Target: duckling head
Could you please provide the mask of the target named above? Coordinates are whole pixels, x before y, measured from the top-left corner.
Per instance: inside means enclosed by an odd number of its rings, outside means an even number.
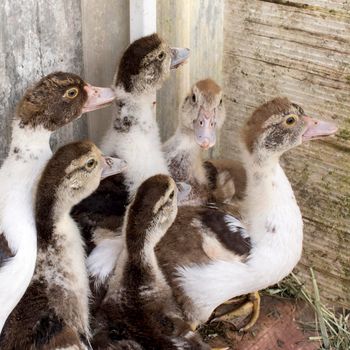
[[[194,134],[195,139],[199,146],[204,149],[208,149],[216,144],[216,132],[221,129],[225,119],[225,110],[222,97],[222,91],[219,85],[211,79],[206,79],[197,82],[192,87],[190,92],[186,97],[181,107],[180,120],[180,127]]]
[[[28,126],[35,128],[41,126],[49,131],[53,131],[81,116],[83,113],[102,108],[112,103],[116,96],[115,92],[110,88],[101,88],[92,86],[83,81],[79,76],[71,73],[61,72],[57,72],[48,75],[43,78],[34,86],[26,91],[17,108],[17,115],[20,120],[21,127]]]
[[[63,209],[71,208],[96,190],[102,178],[121,172],[126,168],[126,162],[116,158],[104,157],[99,149],[90,141],[81,141],[68,144],[60,148],[53,156],[47,165],[40,180],[38,190],[38,195],[43,199],[40,203],[44,203],[49,198],[55,198],[58,206]]]
[[[312,118],[306,115],[303,109],[298,105],[289,101],[287,98],[278,97],[264,104],[254,111],[252,115],[247,121],[243,130],[243,143],[248,151],[255,154],[261,159],[274,155],[279,156],[290,149],[301,144],[302,142],[331,135],[337,131],[337,127],[332,123]]]
[[[141,94],[149,94],[155,91],[161,87],[163,83],[169,76],[171,68],[176,68],[186,61],[189,56],[189,49],[183,48],[172,48],[155,33],[151,35],[141,38],[133,42],[127,49],[123,55],[120,62],[119,67],[114,83],[116,86],[121,85],[126,92]]]
[[[140,185],[132,202],[129,207],[127,217],[128,217],[126,229],[127,235],[127,243],[128,249],[136,251],[140,243],[141,247],[146,242],[154,246],[166,232],[175,219],[177,212],[177,188],[175,182],[171,177],[164,175],[156,175],[147,179]]]

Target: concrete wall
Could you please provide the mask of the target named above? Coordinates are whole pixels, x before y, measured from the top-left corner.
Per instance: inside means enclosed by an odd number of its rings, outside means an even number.
[[[10,138],[12,120],[15,106],[28,86],[50,72],[59,70],[70,71],[81,75],[83,73],[82,52],[81,14],[80,1],[74,0],[1,0],[0,5],[0,136],[0,164],[7,154]],[[87,126],[86,119],[82,119],[66,127],[54,136],[52,141],[54,148],[59,143],[65,143],[77,137],[87,137]]]
[[[221,139],[221,156],[235,158],[237,150],[236,142],[243,120],[260,104],[276,96],[282,95],[301,105],[307,113],[313,116],[335,121],[341,129],[336,137],[310,143],[288,153],[284,158],[285,167],[294,189],[303,214],[305,226],[304,252],[298,270],[310,286],[308,266],[314,267],[323,298],[338,304],[350,307],[350,125],[350,1],[307,0],[302,2],[273,0],[265,1],[226,0],[225,4],[224,17],[224,79],[225,101],[228,115]]]

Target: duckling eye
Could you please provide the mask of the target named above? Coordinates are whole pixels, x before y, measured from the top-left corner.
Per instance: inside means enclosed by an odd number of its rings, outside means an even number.
[[[293,114],[294,115],[289,115],[285,121],[285,123],[287,126],[291,126],[295,124],[297,122],[298,118],[298,116]]]
[[[66,97],[70,99],[73,99],[78,96],[79,90],[75,87],[69,89],[65,92],[64,97]]]
[[[165,53],[163,51],[158,55],[158,58],[161,62],[165,57]]]
[[[85,168],[86,166],[86,169],[90,170],[94,168],[95,167],[97,163],[95,159],[89,159],[86,163]]]
[[[201,127],[202,125],[203,127],[204,123],[201,119],[200,124]]]
[[[170,193],[169,198],[172,199],[174,198],[174,190]]]
[[[192,97],[192,102],[195,103],[196,101],[196,96],[193,92]]]

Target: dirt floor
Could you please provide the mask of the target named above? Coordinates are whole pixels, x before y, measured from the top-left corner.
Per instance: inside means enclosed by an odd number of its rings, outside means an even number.
[[[237,320],[234,325],[223,323],[212,323],[201,328],[200,332],[205,340],[214,348],[225,348],[239,350],[312,350],[320,349],[320,342],[317,340],[310,340],[310,337],[318,337],[317,333],[313,331],[311,326],[314,322],[314,313],[310,306],[303,302],[292,299],[284,299],[277,297],[263,296],[261,300],[261,314],[259,319],[251,331],[243,334],[235,330],[235,326],[239,328],[244,324],[244,320]]]

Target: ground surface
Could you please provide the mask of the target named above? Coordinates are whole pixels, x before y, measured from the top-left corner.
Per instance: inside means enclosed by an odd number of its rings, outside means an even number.
[[[310,337],[319,336],[307,326],[314,322],[314,313],[308,305],[301,301],[297,301],[293,299],[282,299],[277,297],[263,296],[262,299],[261,314],[259,320],[249,333],[242,334],[236,331],[233,325],[218,323],[203,327],[201,333],[205,340],[213,347],[229,347],[229,349],[240,350],[311,350],[320,349],[320,343],[316,340],[309,340]],[[239,322],[235,325],[239,328]]]

